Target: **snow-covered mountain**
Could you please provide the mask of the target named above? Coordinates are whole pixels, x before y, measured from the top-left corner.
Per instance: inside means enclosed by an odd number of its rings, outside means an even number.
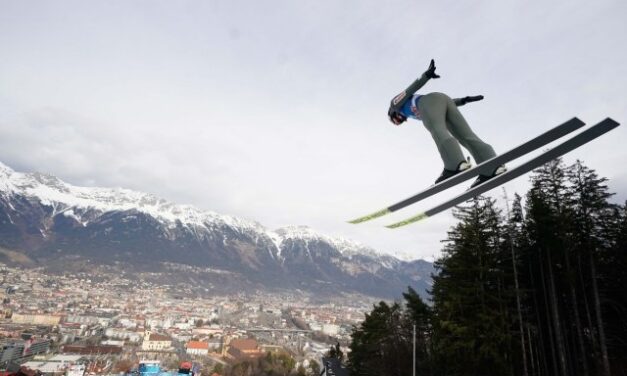
[[[62,214],[68,216],[73,216],[81,223],[85,225],[89,222],[89,218],[82,218],[78,213],[88,211],[105,212],[135,210],[149,215],[169,226],[174,226],[178,221],[186,226],[229,225],[241,228],[261,230],[261,226],[257,223],[219,214],[209,211],[202,211],[188,205],[178,205],[150,194],[119,188],[103,188],[79,187],[68,184],[51,175],[39,173],[22,173],[16,172],[0,162],[0,195],[19,195],[37,200],[42,204],[53,207],[56,214]],[[77,208],[77,213],[72,213]]]
[[[143,268],[159,268],[164,262],[194,265],[238,274],[238,281],[269,288],[296,288],[313,291],[334,289],[339,292],[351,291],[380,296],[398,296],[409,284],[419,290],[425,289],[430,278],[431,264],[424,261],[403,261],[352,241],[323,235],[305,226],[292,226],[276,230],[270,230],[256,222],[203,210],[187,205],[179,205],[150,194],[119,188],[78,187],[66,183],[54,176],[40,173],[19,173],[0,162],[0,247],[17,250],[40,263],[50,262],[54,259],[78,255],[100,263],[122,263]]]

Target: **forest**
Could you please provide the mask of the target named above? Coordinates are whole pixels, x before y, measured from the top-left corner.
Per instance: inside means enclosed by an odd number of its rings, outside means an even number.
[[[425,301],[409,286],[401,301],[375,304],[362,323],[354,328],[346,363],[352,375],[503,375],[520,376],[543,375],[566,376],[627,375],[627,203],[615,203],[606,180],[579,161],[567,167],[560,158],[534,171],[531,177],[531,187],[524,197],[516,194],[502,200],[480,196],[454,210],[457,224],[450,229],[444,240],[441,257],[437,260],[430,301]]]

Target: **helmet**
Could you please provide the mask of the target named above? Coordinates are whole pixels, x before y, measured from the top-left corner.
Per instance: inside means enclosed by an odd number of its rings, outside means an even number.
[[[394,124],[396,125],[400,125],[401,124],[407,120],[407,117],[401,113],[396,110],[395,110],[393,106],[390,106],[388,113],[389,120]]]

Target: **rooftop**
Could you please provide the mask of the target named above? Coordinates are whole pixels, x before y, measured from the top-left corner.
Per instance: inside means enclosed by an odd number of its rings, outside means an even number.
[[[197,341],[190,341],[186,344],[186,348],[191,349],[208,349],[208,347],[209,347],[207,342]]]
[[[159,334],[153,333],[152,332],[149,336],[148,341],[157,341],[161,342],[166,341],[171,341],[171,338],[167,336]]]
[[[258,345],[256,340],[252,339],[234,339],[229,343],[229,347],[238,349],[242,351],[247,350],[256,350],[258,349]]]

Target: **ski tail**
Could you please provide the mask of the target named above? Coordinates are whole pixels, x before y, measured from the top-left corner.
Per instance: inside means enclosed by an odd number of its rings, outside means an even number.
[[[586,130],[551,149],[526,162],[475,187],[437,206],[419,214],[399,222],[386,226],[393,229],[405,226],[409,224],[417,222],[437,214],[463,202],[486,192],[537,168],[556,158],[561,156],[599,137],[620,125],[619,123],[610,118],[606,119]]]

